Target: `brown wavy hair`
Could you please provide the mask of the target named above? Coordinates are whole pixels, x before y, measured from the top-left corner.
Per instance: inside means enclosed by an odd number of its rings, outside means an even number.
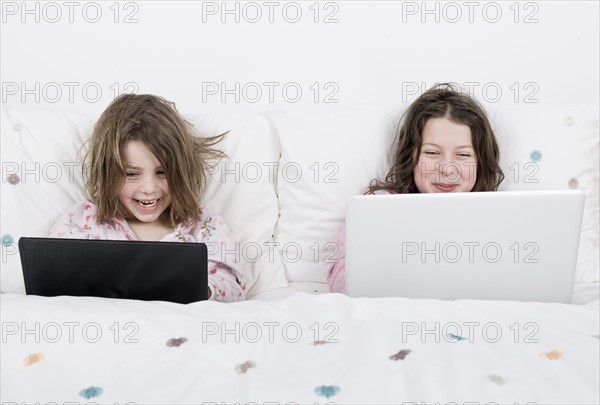
[[[466,125],[470,128],[472,141],[477,161],[477,178],[472,191],[495,191],[503,180],[504,176],[499,164],[500,153],[493,129],[490,124],[484,109],[476,100],[467,93],[461,91],[457,85],[450,83],[443,83],[435,85],[420,96],[410,105],[400,121],[395,143],[394,162],[384,180],[374,179],[369,186],[367,193],[373,193],[378,190],[384,189],[397,193],[419,193],[414,178],[414,171],[417,165],[422,144],[422,133],[427,121],[432,118],[446,118],[458,124]]]
[[[225,153],[213,148],[226,134],[209,137],[202,137],[197,134],[193,126],[180,115],[174,104],[159,96],[144,94],[123,94],[115,99],[102,114],[96,123],[91,137],[88,142],[89,148],[83,159],[83,174],[86,181],[86,190],[91,201],[97,205],[96,222],[100,224],[113,224],[114,217],[133,218],[132,214],[119,202],[118,195],[126,179],[126,168],[122,158],[122,152],[124,145],[131,141],[141,141],[153,153],[164,169],[173,203],[163,212],[163,219],[170,227],[174,227],[179,223],[199,220],[202,213],[200,204],[205,186],[209,159],[224,157]]]

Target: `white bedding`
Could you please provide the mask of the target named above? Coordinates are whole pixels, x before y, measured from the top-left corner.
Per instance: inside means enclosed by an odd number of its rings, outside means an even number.
[[[585,305],[574,305],[460,300],[455,302],[396,298],[374,299],[354,299],[338,294],[313,295],[300,292],[278,301],[250,301],[232,304],[205,302],[187,305],[158,302],[65,297],[46,298],[16,294],[2,294],[1,403],[124,403],[147,404],[188,403],[333,403],[337,404],[472,403],[599,404],[599,309],[597,299]]]

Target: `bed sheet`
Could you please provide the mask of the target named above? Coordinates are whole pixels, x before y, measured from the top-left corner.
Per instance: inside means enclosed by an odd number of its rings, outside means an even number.
[[[8,294],[1,295],[2,338],[0,395],[3,404],[9,403],[206,404],[264,403],[351,404],[478,403],[599,404],[599,309],[597,301],[582,305],[464,300],[446,301],[397,298],[357,299],[338,294],[311,294],[299,292],[279,301],[249,301],[230,304],[203,302],[186,305],[86,297],[43,297]]]

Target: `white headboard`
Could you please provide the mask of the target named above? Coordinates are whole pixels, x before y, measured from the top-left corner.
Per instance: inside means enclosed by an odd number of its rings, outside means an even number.
[[[2,1],[2,104],[42,104],[79,111],[100,112],[120,92],[154,93],[176,102],[182,112],[212,111],[247,105],[261,110],[278,105],[339,103],[348,104],[390,104],[407,102],[436,82],[455,81],[470,89],[479,100],[496,104],[590,104],[599,96],[598,35],[599,2],[592,1],[557,2],[553,1],[442,2],[436,1],[255,1],[204,1],[40,2]]]

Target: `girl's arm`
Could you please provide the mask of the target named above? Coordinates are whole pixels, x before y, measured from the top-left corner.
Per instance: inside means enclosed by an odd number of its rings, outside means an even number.
[[[336,292],[345,293],[345,225],[340,232],[337,244],[338,250],[333,257],[334,262],[329,269],[327,279],[329,287],[331,292]]]
[[[232,302],[245,300],[245,285],[243,276],[239,270],[224,263],[211,260],[208,261],[208,269],[209,273],[208,277],[209,291],[209,299],[224,302]]]
[[[234,244],[230,237],[230,233],[229,229],[221,217],[214,215],[203,215],[203,218],[196,228],[196,240],[207,244],[208,254],[208,281],[210,293],[210,299],[225,302],[245,301],[245,277],[241,271],[240,260],[240,248],[239,244]]]

